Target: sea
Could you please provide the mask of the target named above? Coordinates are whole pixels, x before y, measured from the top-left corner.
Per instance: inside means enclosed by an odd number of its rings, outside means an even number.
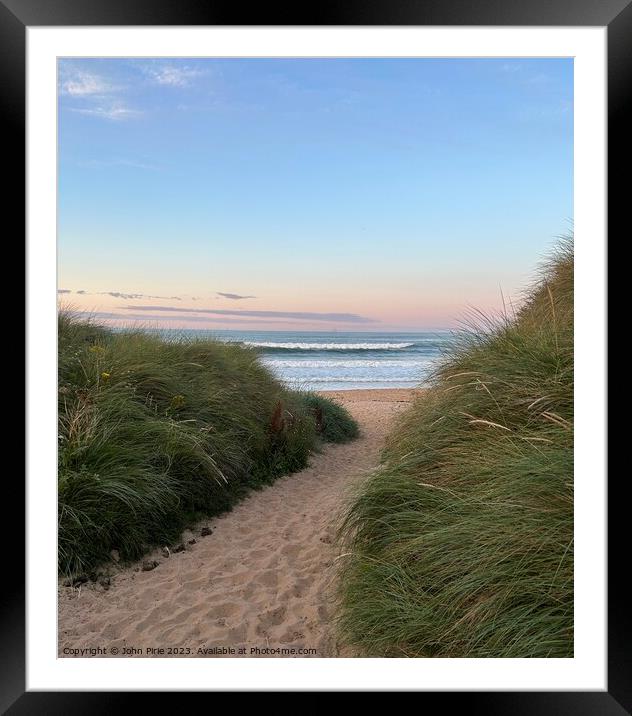
[[[286,386],[307,390],[343,390],[377,388],[408,388],[425,385],[431,371],[455,338],[451,331],[402,332],[323,332],[190,330],[191,333],[224,341],[232,341],[256,348],[260,354],[260,359]]]

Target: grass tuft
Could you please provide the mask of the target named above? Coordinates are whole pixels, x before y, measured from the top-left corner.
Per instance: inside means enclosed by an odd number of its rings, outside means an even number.
[[[311,392],[304,394],[305,404],[314,417],[319,435],[326,441],[340,444],[349,442],[359,436],[359,427],[344,407],[334,401]]]
[[[573,657],[573,250],[568,239],[547,264],[518,312],[471,328],[436,372],[432,385],[399,420],[385,447],[381,466],[357,494],[341,529],[346,556],[341,558],[340,627],[342,636],[366,655],[425,657]]]

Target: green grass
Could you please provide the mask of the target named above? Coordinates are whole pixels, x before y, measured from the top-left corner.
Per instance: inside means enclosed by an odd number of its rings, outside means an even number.
[[[339,625],[342,636],[363,654],[376,656],[445,657],[573,657],[573,259],[570,239],[559,247],[515,316],[495,320],[469,332],[435,374],[432,387],[401,417],[387,443],[380,468],[361,489],[347,515],[341,532],[348,554],[342,558]]]
[[[310,392],[304,394],[305,403],[315,417],[316,422],[319,432],[325,441],[339,444],[346,443],[358,437],[359,431],[357,423],[350,421],[346,409],[333,401],[316,394]]]
[[[143,330],[119,333],[61,311],[58,326],[59,370],[58,532],[60,573],[75,574],[89,570],[108,560],[112,549],[118,551],[122,560],[135,559],[155,545],[168,544],[177,539],[183,528],[197,518],[227,511],[250,490],[268,484],[277,477],[306,467],[311,452],[324,440],[341,441],[356,434],[357,425],[343,408],[324,398],[286,390],[259,361],[255,350],[208,340],[167,341]]]

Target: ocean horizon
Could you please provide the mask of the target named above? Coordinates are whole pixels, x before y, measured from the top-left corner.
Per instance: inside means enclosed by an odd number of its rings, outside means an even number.
[[[236,342],[259,350],[262,362],[287,386],[294,389],[319,391],[388,388],[412,388],[424,385],[436,364],[453,340],[455,332],[448,330],[435,330],[408,332],[308,331],[249,331],[194,329],[164,329],[167,335],[184,335],[215,339],[225,342]]]

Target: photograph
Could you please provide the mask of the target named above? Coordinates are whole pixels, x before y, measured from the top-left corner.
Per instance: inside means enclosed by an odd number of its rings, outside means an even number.
[[[249,16],[219,2],[0,0],[0,114],[5,120],[5,211],[25,236],[25,479],[6,478],[4,502],[18,522],[4,551],[6,581],[0,607],[0,714],[19,716],[123,713],[134,694],[293,692],[415,692],[430,711],[447,707],[484,716],[632,715],[625,545],[625,480],[608,480],[608,237],[621,232],[629,172],[632,0],[463,3],[459,0],[319,6],[308,19],[302,9],[261,8]]]
[[[222,57],[210,56],[58,56],[56,60],[57,266],[57,658],[416,659],[571,659],[575,656],[574,257],[575,58],[547,57]]]

